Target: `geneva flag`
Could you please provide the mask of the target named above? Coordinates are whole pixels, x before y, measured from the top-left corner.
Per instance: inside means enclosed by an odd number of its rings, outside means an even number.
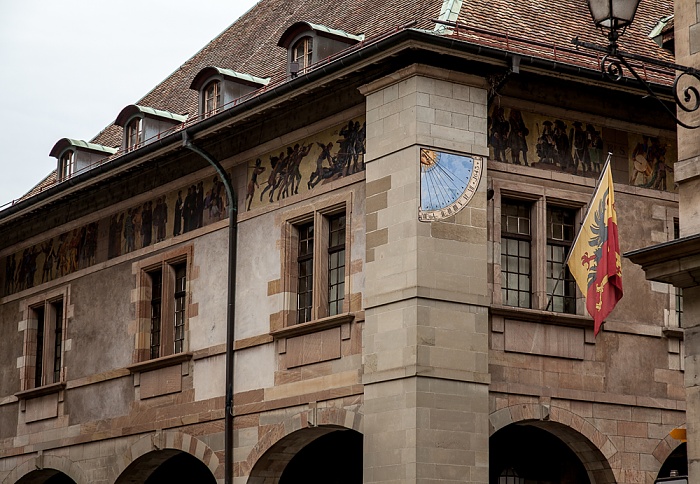
[[[594,335],[598,334],[605,319],[623,296],[620,249],[619,248],[617,219],[615,209],[612,173],[610,166],[610,158],[608,158],[580,231],[575,241],[568,259],[568,267],[578,286],[585,296],[587,309],[594,321]]]

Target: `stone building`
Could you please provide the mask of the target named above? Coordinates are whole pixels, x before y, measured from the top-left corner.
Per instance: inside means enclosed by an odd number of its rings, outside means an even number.
[[[600,42],[584,1],[495,0],[490,2],[361,0],[335,2],[263,0],[153,90],[117,114],[115,122],[90,141],[61,139],[50,152],[58,160],[55,174],[20,201],[0,211],[0,483],[223,482],[229,472],[235,482],[493,482],[640,483],[687,470],[685,446],[668,434],[686,423],[681,295],[668,283],[648,282],[639,266],[623,260],[625,294],[596,339],[577,287],[562,268],[607,153],[611,151],[622,252],[674,239],[679,217],[675,162],[679,155],[675,125],[633,80],[612,84],[600,75],[601,58],[572,48],[571,37]],[[671,1],[645,0],[620,46],[625,50],[668,60],[673,58],[648,36],[673,9]],[[673,73],[641,65],[652,86],[669,100]]]

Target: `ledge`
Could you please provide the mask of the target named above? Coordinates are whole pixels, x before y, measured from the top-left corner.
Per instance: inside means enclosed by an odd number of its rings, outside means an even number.
[[[553,324],[573,327],[586,328],[593,328],[593,321],[590,317],[572,314],[531,309],[519,308],[508,306],[490,306],[490,313],[493,315],[502,316],[507,318],[533,322]]]
[[[133,364],[126,367],[131,373],[138,373],[152,370],[175,365],[192,359],[193,354],[190,352],[184,352],[145,361]]]
[[[37,397],[55,393],[65,389],[67,383],[63,382],[59,382],[38,387],[16,393],[15,392],[15,396],[20,400],[25,400]]]
[[[355,318],[355,313],[344,313],[342,314],[323,318],[308,322],[287,327],[271,332],[270,334],[274,339],[287,338],[316,332],[335,327],[340,326],[343,324],[352,322]]]
[[[684,340],[684,329],[682,328],[668,327],[662,329],[662,334],[667,338],[673,338],[681,340]]]

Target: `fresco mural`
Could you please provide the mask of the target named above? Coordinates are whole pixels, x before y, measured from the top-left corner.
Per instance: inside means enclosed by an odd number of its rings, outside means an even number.
[[[614,155],[629,158],[629,185],[670,191],[675,191],[673,180],[673,164],[677,157],[675,140],[657,138],[631,133],[622,133],[624,141],[618,139],[604,140],[602,127],[593,124],[550,117],[499,106],[494,106],[488,119],[488,141],[491,159],[502,162],[535,167],[586,176],[597,177],[605,161],[607,152],[612,151]]]
[[[677,158],[677,153],[675,140],[639,135],[629,134],[629,181],[630,185],[661,190],[675,191],[673,175],[673,163]]]
[[[605,160],[601,128],[592,124],[585,124],[579,121],[568,121],[520,111],[520,110],[495,106],[488,120],[488,142],[490,147],[491,158],[497,161],[549,169],[554,169],[574,174],[599,174]]]
[[[162,241],[169,237],[177,236],[218,221],[226,217],[227,203],[224,186],[218,175],[197,182],[92,223],[62,234],[6,257],[4,262],[2,294],[7,295],[30,288],[87,267]]]
[[[100,220],[72,230],[10,255],[0,261],[1,292],[3,296],[19,292],[90,266],[191,231],[221,220],[227,216],[227,199],[223,183],[217,175],[195,182]],[[365,117],[360,117],[283,148],[280,152],[269,153],[250,163],[245,203],[246,209],[257,206],[263,206],[281,199],[311,190],[316,186],[364,170],[365,136]]]
[[[315,187],[364,170],[364,160],[366,133],[366,124],[363,116],[321,132],[298,142],[266,154],[249,163],[248,168],[248,181],[245,202],[245,210],[262,207],[290,196],[309,191]]]

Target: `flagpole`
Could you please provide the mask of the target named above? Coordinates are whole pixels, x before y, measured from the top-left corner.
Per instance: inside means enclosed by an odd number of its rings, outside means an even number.
[[[548,311],[550,307],[559,284],[563,279],[566,267],[567,267],[569,259],[573,251],[569,250],[567,256],[562,265],[562,268],[558,277],[556,280],[555,285],[549,298],[545,311]],[[606,170],[611,161],[612,152],[609,152],[605,163],[597,180],[591,200],[594,200]],[[576,244],[581,233],[581,227],[587,218],[592,206],[592,205],[589,201],[587,211],[581,221],[579,229],[570,247],[573,248]]]

